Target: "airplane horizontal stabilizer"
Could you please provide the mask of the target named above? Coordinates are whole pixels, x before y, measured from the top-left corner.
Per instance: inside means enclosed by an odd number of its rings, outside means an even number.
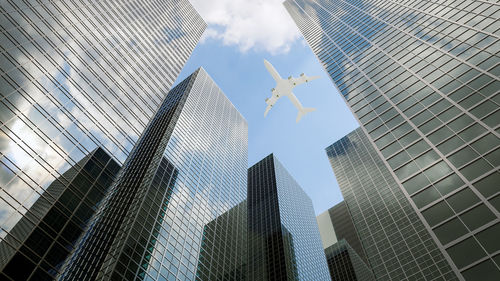
[[[273,105],[268,105],[266,108],[265,112],[264,113],[264,117],[266,117],[268,113],[272,106]]]
[[[303,116],[309,112],[315,111],[317,109],[315,108],[301,108],[303,109],[299,110],[296,120],[296,123],[298,123]]]

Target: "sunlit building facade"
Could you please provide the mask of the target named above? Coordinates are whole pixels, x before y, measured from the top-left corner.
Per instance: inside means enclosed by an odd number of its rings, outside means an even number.
[[[339,1],[287,0],[285,6],[357,119],[363,131],[392,176],[404,199],[408,202],[457,277],[462,280],[497,280],[500,276],[500,241],[492,238],[500,235],[499,161],[500,157],[500,121],[499,78],[500,74],[498,4],[487,1],[453,1],[445,2],[417,1],[368,1],[346,0]]]
[[[245,254],[244,249],[232,248],[235,243],[212,243],[218,247],[228,247],[210,250],[220,255],[207,256],[205,244],[216,232],[224,233],[228,228],[225,215],[246,199],[247,144],[247,124],[245,120],[205,71],[201,67],[171,90],[133,149],[92,222],[64,269],[60,280],[150,280],[209,280],[218,274],[224,274],[226,278],[238,280],[239,271],[215,272],[221,267],[216,263],[221,255],[227,254],[227,259],[234,258],[233,264],[240,263],[238,259]],[[243,236],[246,224],[243,215],[236,215],[232,225],[235,235]],[[196,274],[201,267],[204,274]]]
[[[321,243],[321,239],[314,213],[312,201],[272,153],[248,169],[248,193],[247,197],[248,211],[248,274],[249,280],[330,280],[328,268]]]
[[[51,202],[56,205],[49,207],[54,212],[66,212],[57,206],[55,198],[46,190],[56,182],[63,182],[66,186],[60,188],[67,190],[69,181],[61,180],[67,172],[79,166],[80,160],[99,150],[110,156],[117,165],[122,165],[149,121],[160,105],[198,41],[206,25],[188,1],[83,1],[79,2],[63,1],[34,1],[2,1],[0,20],[0,235],[2,245],[10,248],[7,252],[18,251],[22,241],[13,242],[7,237],[19,222],[39,223],[31,212],[38,202]],[[35,263],[41,253],[39,249],[27,249],[22,257]],[[50,239],[56,239],[56,232],[45,231]],[[46,273],[54,274],[50,266],[42,265]],[[88,180],[93,183],[97,178],[87,173]],[[8,259],[1,252],[0,260]],[[29,251],[37,254],[29,257]],[[0,271],[4,269],[5,264],[1,264]]]

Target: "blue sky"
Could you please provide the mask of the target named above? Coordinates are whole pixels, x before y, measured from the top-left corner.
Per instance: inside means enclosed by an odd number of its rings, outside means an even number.
[[[270,37],[283,31],[267,31],[265,23],[257,39],[251,37],[251,33],[244,39],[226,40],[228,30],[235,27],[230,24],[215,23],[204,16],[204,7],[197,7],[196,1],[192,1],[209,25],[204,38],[198,45],[179,76],[177,83],[201,66],[206,70],[248,122],[249,128],[248,153],[249,167],[269,154],[273,152],[312,199],[317,215],[343,199],[329,163],[324,148],[359,126],[331,81],[312,52],[288,18],[285,9],[280,4],[270,8],[282,14],[286,26],[294,36],[284,33],[281,39],[275,40],[270,47],[266,45],[266,31]],[[263,113],[266,107],[265,98],[271,96],[270,89],[275,86],[275,82],[265,68],[263,62],[264,57],[272,63],[282,77],[297,76],[303,72],[309,75],[321,75],[320,79],[301,85],[294,89],[294,93],[305,107],[316,107],[317,111],[309,113],[298,123],[294,123],[298,111],[287,98],[280,99],[264,119]],[[226,10],[226,14],[233,13],[232,17],[239,17],[238,12]],[[227,2],[226,0],[214,1],[216,7],[218,2]],[[216,14],[225,13],[218,10]]]

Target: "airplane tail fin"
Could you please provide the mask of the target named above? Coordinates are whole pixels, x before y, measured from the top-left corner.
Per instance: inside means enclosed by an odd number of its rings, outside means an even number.
[[[265,112],[264,113],[264,117],[266,117],[268,113],[272,106],[273,105],[268,105],[266,108]]]
[[[303,109],[299,110],[296,120],[296,123],[298,123],[303,116],[308,113],[316,110],[316,108],[301,108]]]

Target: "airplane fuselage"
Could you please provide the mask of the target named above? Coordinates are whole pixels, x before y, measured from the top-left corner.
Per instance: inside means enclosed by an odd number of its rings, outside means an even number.
[[[273,98],[275,95],[277,99],[278,98],[282,96],[287,96],[291,101],[299,110],[303,108],[302,104],[301,104],[292,91],[293,87],[289,81],[285,79],[280,79],[277,83],[275,90],[273,93]]]

